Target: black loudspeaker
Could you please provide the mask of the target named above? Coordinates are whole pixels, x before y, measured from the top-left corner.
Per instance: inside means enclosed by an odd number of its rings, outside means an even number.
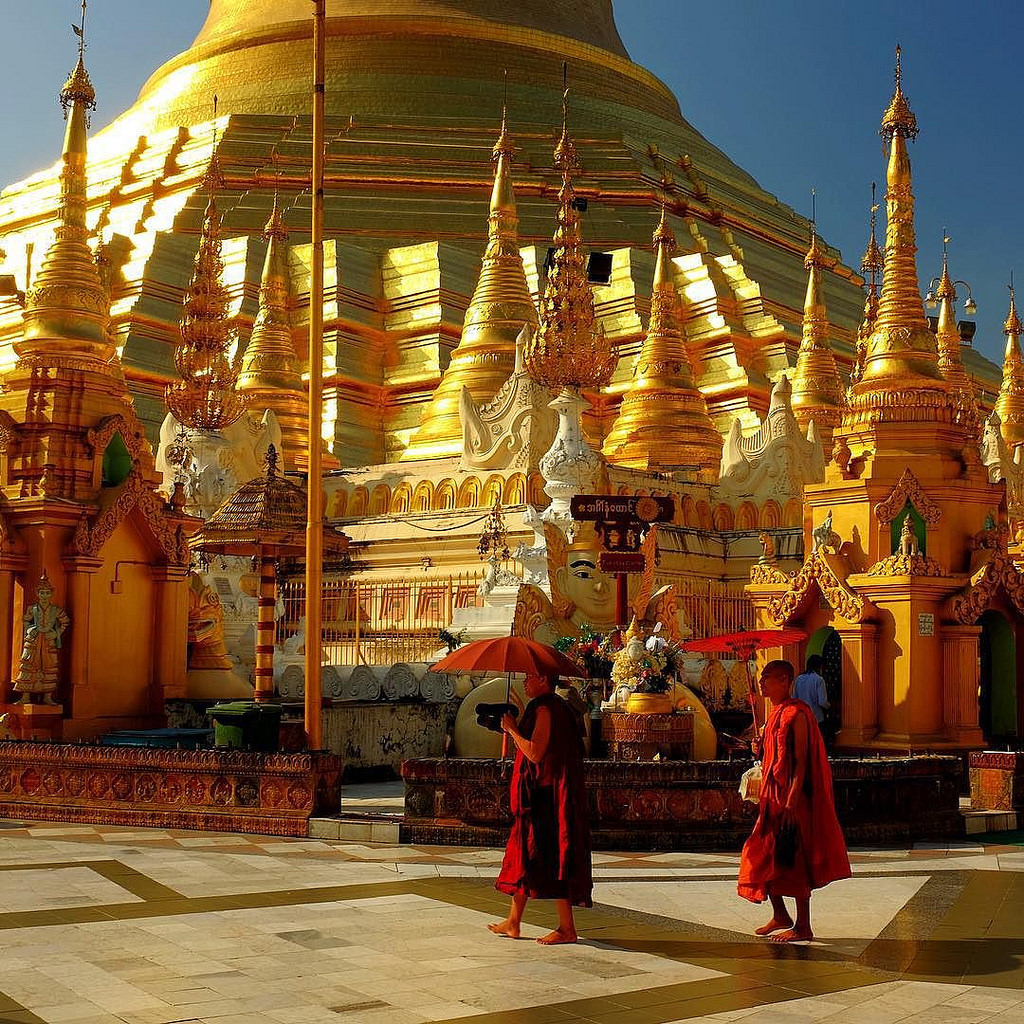
[[[575,196],[573,199],[571,204],[574,209],[581,213],[587,212],[589,203],[587,198],[583,196]]]
[[[611,282],[613,258],[611,253],[593,252],[588,255],[587,264],[587,275],[589,283],[606,285]]]

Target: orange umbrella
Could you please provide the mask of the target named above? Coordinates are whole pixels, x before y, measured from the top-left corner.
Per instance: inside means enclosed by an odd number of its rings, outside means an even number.
[[[746,663],[757,650],[782,646],[801,642],[807,638],[807,633],[795,628],[787,627],[776,630],[743,630],[717,636],[688,641],[680,645],[683,651],[698,653],[722,653],[727,654]],[[751,711],[753,716],[755,735],[760,735],[760,724],[757,719],[756,707],[751,696]],[[751,694],[757,694],[757,684],[747,668],[747,672]]]
[[[577,665],[555,649],[544,644],[517,636],[509,636],[472,642],[455,650],[433,666],[434,672],[495,672],[534,675],[549,677],[583,677],[587,674]]]

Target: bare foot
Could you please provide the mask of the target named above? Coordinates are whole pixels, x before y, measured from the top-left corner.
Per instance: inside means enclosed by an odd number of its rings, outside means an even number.
[[[770,941],[778,943],[787,943],[808,941],[812,941],[814,937],[812,931],[799,931],[794,928],[770,937]]]
[[[497,935],[514,939],[520,939],[520,926],[509,919],[506,919],[500,922],[494,923],[488,925],[488,930]]]
[[[578,942],[578,934],[574,931],[564,931],[557,929],[546,935],[535,940],[540,944],[545,945],[572,944]]]
[[[777,916],[773,917],[766,925],[760,927],[755,930],[755,935],[762,936],[766,936],[783,929],[791,929],[794,923],[788,914],[781,917]]]

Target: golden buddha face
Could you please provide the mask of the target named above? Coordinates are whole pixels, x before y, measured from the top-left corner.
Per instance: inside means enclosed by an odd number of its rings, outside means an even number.
[[[562,593],[574,606],[573,619],[587,622],[595,627],[615,623],[615,591],[613,579],[599,568],[599,551],[596,546],[591,549],[570,549],[566,565],[557,571],[557,584]]]

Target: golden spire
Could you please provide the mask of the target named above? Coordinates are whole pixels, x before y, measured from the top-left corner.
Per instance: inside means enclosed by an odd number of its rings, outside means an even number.
[[[826,454],[831,452],[833,431],[841,419],[845,391],[828,338],[829,327],[823,288],[822,270],[831,264],[817,234],[815,222],[812,217],[810,246],[804,261],[808,276],[804,307],[802,338],[792,382],[792,409],[801,428],[806,430],[812,420],[817,425]]]
[[[568,87],[563,91],[563,123],[561,137],[554,151],[554,166],[562,172],[554,247],[540,309],[540,329],[527,344],[525,354],[527,371],[533,379],[552,389],[599,390],[608,384],[617,364],[617,356],[595,314],[592,288],[588,280],[574,180],[580,165],[574,141],[568,130]]]
[[[995,403],[995,411],[999,414],[1003,438],[1011,451],[1024,440],[1024,361],[1022,357],[1020,340],[1024,327],[1016,310],[1014,290],[1011,282],[1009,310],[1003,329],[1007,339],[1005,350],[1001,388]]]
[[[184,313],[180,322],[181,342],[175,347],[174,360],[182,379],[166,387],[165,397],[169,410],[179,422],[189,429],[216,431],[230,425],[240,417],[246,406],[246,397],[237,390],[239,362],[234,353],[234,331],[227,312],[229,297],[222,280],[224,268],[221,256],[220,217],[216,203],[216,192],[222,182],[215,135],[214,149],[206,175],[208,198],[193,273],[184,301]],[[214,119],[218,104],[214,97]]]
[[[884,267],[884,256],[876,238],[876,217],[878,206],[876,199],[876,183],[872,181],[872,201],[870,209],[870,222],[869,241],[861,262],[861,272],[867,276],[864,310],[862,322],[858,330],[855,361],[851,370],[850,381],[851,387],[859,381],[863,373],[867,351],[867,343],[873,330],[878,310],[878,277]]]
[[[96,108],[96,95],[85,66],[85,5],[83,1],[82,25],[73,27],[79,38],[78,59],[59,96],[67,122],[63,148],[56,233],[26,296],[24,337],[13,345],[20,356],[66,354],[92,357],[103,362],[109,361],[115,353],[115,344],[108,334],[109,300],[98,271],[94,254],[89,244],[90,233],[87,224],[87,134],[90,112]]]
[[[672,258],[675,250],[675,239],[663,209],[653,239],[656,262],[648,330],[633,371],[632,382],[622,400],[616,419],[602,449],[609,462],[641,470],[664,471],[679,467],[696,467],[717,481],[723,441],[707,411],[706,402],[695,381],[686,348],[681,303],[674,279]]]
[[[500,133],[491,155],[495,166],[488,221],[488,239],[477,284],[466,313],[461,339],[417,431],[403,456],[403,460],[443,457],[462,453],[462,435],[459,406],[462,389],[467,388],[477,405],[491,400],[515,369],[516,340],[525,323],[535,328],[538,321],[519,250],[518,219],[511,170],[515,148],[507,125],[507,106],[503,106]]]
[[[957,300],[956,291],[948,270],[948,237],[943,231],[943,266],[935,296],[940,304],[937,329],[938,363],[940,370],[951,387],[950,396],[954,411],[954,420],[962,425],[976,438],[980,433],[980,421],[972,382],[965,369],[961,357],[961,341],[956,322],[955,304]]]
[[[258,311],[244,356],[238,381],[238,391],[248,396],[252,409],[273,409],[281,426],[283,454],[287,469],[304,468],[306,461],[306,445],[308,430],[308,408],[297,355],[293,342],[291,312],[292,295],[288,256],[288,231],[283,222],[278,195],[275,190],[273,209],[262,236],[268,243],[261,281]]]
[[[887,222],[883,282],[876,321],[868,342],[863,376],[851,390],[851,410],[855,415],[866,414],[872,421],[889,419],[904,421],[941,419],[950,414],[945,382],[938,368],[936,340],[928,325],[921,298],[915,260],[916,249],[911,169],[905,140],[917,136],[917,122],[903,94],[901,84],[900,50],[897,46],[894,96],[882,119],[881,134],[891,149],[887,170]]]

